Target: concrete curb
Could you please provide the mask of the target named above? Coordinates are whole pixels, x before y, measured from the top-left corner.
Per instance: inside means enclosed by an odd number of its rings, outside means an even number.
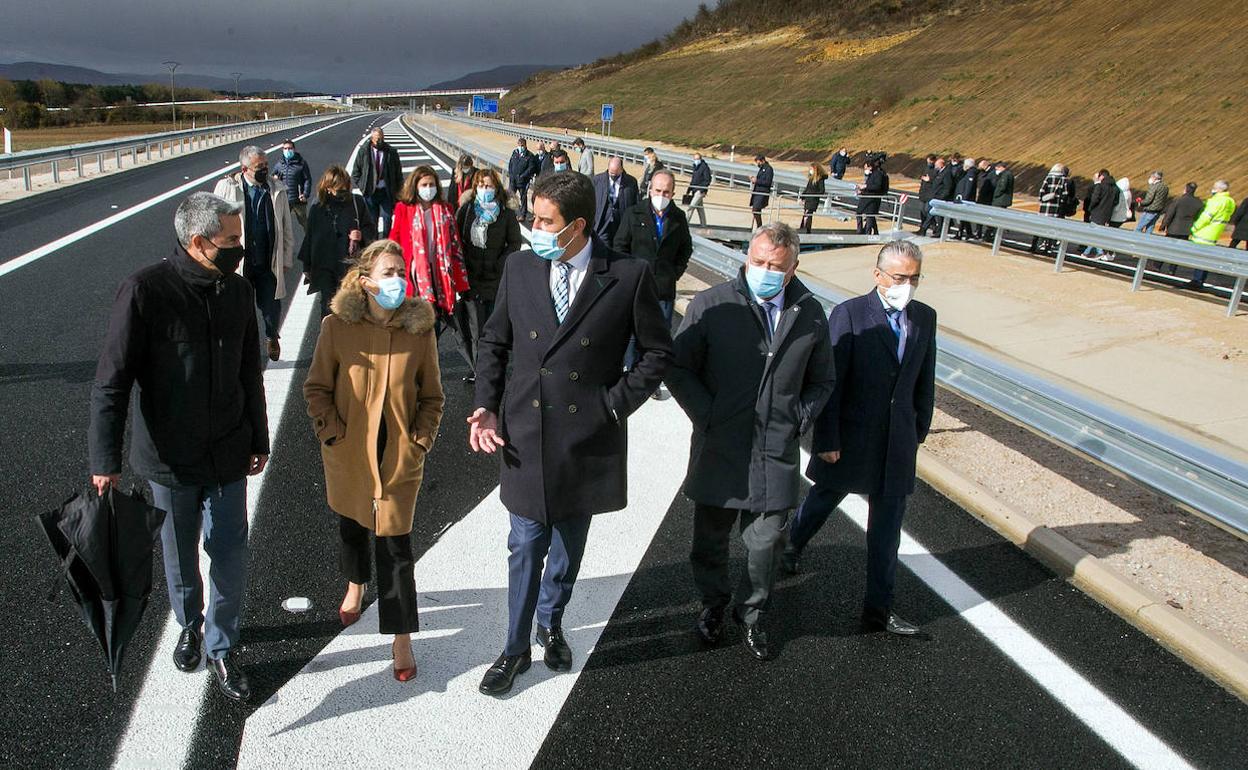
[[[1103,561],[1048,527],[1037,524],[1007,503],[999,499],[921,447],[918,457],[918,476],[934,489],[1062,576],[1097,601],[1156,640],[1163,646],[1248,703],[1248,657],[1222,639],[1201,627],[1142,586],[1119,573]]]

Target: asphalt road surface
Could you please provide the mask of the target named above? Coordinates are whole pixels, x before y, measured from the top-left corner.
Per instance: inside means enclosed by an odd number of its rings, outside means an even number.
[[[251,482],[251,567],[241,653],[256,692],[252,705],[240,706],[218,696],[205,673],[178,674],[169,659],[170,617],[160,574],[143,624],[129,650],[117,693],[65,590],[46,598],[59,579],[54,557],[32,520],[86,486],[87,397],[109,305],[119,280],[173,249],[172,215],[182,191],[4,273],[3,264],[198,179],[206,191],[242,144],[198,153],[0,206],[0,398],[5,414],[0,440],[2,614],[0,766],[9,767],[173,767],[470,766],[479,767],[940,766],[1243,767],[1248,707],[926,487],[911,498],[896,609],[926,629],[927,639],[907,640],[858,633],[856,618],[864,583],[863,505],[853,497],[810,546],[800,574],[781,581],[771,617],[780,655],[768,664],[750,659],[733,632],[720,649],[702,650],[690,632],[698,607],[687,562],[693,507],[679,492],[690,428],[673,401],[650,401],[631,421],[630,508],[595,519],[584,570],[565,623],[576,657],[573,672],[553,675],[538,662],[507,699],[492,700],[475,692],[481,674],[501,648],[505,610],[505,513],[497,499],[497,461],[468,452],[464,419],[472,406],[466,365],[445,338],[441,360],[447,399],[440,437],[428,460],[413,533],[423,626],[413,645],[421,674],[407,685],[389,677],[389,641],[376,634],[375,608],[345,633],[336,619],[344,584],[337,571],[337,520],[325,504],[320,458],[299,393],[318,329],[312,302],[293,274],[282,333],[283,357],[265,372],[274,450],[268,471]],[[372,114],[301,129],[297,147],[315,171],[348,160],[368,126],[382,124],[410,167],[433,162],[445,180],[452,161],[419,143],[388,115]],[[291,595],[310,598],[312,611],[294,615],[280,606]],[[285,137],[252,140],[268,149]]]

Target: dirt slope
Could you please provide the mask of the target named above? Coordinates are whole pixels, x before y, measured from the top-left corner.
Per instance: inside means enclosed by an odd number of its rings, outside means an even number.
[[[883,149],[898,157],[897,171],[907,170],[904,156],[959,150],[967,156],[1005,158],[1032,170],[1023,177],[1024,186],[1055,161],[1065,162],[1082,177],[1105,165],[1116,176],[1129,175],[1138,188],[1151,168],[1164,168],[1173,187],[1189,179],[1199,182],[1202,196],[1216,177],[1229,178],[1235,198],[1248,192],[1248,96],[1248,58],[1241,47],[1248,25],[1242,13],[1223,0],[1135,0],[1119,3],[1102,0],[1053,0],[1019,3],[983,11],[933,17],[931,23],[874,37],[812,38],[802,26],[749,35],[728,31],[618,68],[586,66],[536,78],[507,96],[507,106],[518,108],[521,121],[597,129],[600,103],[616,105],[615,134],[710,148],[764,149],[788,158],[825,158],[843,143],[856,150]]]

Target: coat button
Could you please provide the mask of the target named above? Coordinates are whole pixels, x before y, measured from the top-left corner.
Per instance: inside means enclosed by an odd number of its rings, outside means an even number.
[[[579,374],[575,371],[569,372],[569,379],[573,381],[579,380]]]
[[[530,330],[529,335],[530,339],[536,339],[538,338],[538,334],[536,330]]]
[[[540,408],[540,400],[536,399],[534,399],[531,403],[534,408]]]
[[[590,339],[587,337],[581,337],[580,343],[582,347],[588,347],[590,344]]]
[[[568,406],[568,412],[572,414],[575,414],[578,410],[576,404],[572,404]]]
[[[540,375],[545,376],[547,376],[551,374],[550,370],[544,367],[539,370]]]

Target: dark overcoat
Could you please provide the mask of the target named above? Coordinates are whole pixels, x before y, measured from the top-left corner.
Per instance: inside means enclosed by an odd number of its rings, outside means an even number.
[[[476,365],[476,406],[501,414],[502,449],[501,500],[511,513],[546,524],[583,515],[619,510],[627,506],[627,419],[658,386],[671,360],[671,334],[656,299],[653,275],[644,261],[619,255],[595,237],[588,270],[562,325],[557,321],[549,287],[551,263],[526,250],[507,256],[494,310],[480,337]],[[638,360],[628,373],[620,373],[630,336],[636,336]]]
[[[376,188],[377,176],[372,153],[373,145],[367,141],[356,155],[351,174],[353,187],[357,189],[367,197],[373,194]],[[402,162],[396,149],[383,140],[376,146],[381,152],[383,158],[382,163],[381,176],[391,197],[397,197],[403,184]]]
[[[596,208],[594,232],[607,243],[612,242],[622,220],[622,213],[639,202],[639,189],[637,179],[626,172],[622,173],[619,183],[619,189],[614,206],[610,198],[610,181],[608,172],[601,172],[592,178],[594,184]]]
[[[359,229],[363,238],[361,248],[377,238],[376,223],[363,198],[353,192],[347,200],[330,199],[316,201],[309,207],[304,237],[298,255],[309,284],[308,293],[327,293],[331,296],[336,292],[348,266],[349,235],[352,230]]]
[[[624,213],[612,245],[616,251],[645,260],[651,267],[655,276],[657,297],[661,300],[672,301],[676,295],[676,284],[687,268],[693,246],[686,214],[677,206],[669,204],[664,215],[665,222],[662,237],[658,236],[652,204],[648,200],[633,206]]]
[[[881,168],[876,168],[869,173],[860,189],[860,195],[856,208],[856,213],[862,215],[877,215],[880,211],[882,200],[881,196],[888,194],[890,188],[888,175]]]
[[[475,201],[471,194],[465,194],[456,213],[456,224],[461,243],[465,266],[471,291],[481,300],[493,303],[502,274],[504,262],[508,254],[518,250],[524,245],[518,220],[512,207],[501,207],[497,218],[485,228],[485,248],[480,248],[473,243],[471,233],[477,218]]]
[[[800,436],[810,427],[832,390],[836,376],[822,306],[796,277],[785,287],[784,308],[770,343],[765,332],[765,315],[750,293],[742,271],[737,277],[699,293],[692,301],[674,341],[675,359],[666,379],[670,390],[692,421],[694,429],[684,490],[689,499],[707,505],[760,512],[796,508],[800,490]]]
[[[934,402],[937,315],[932,307],[912,300],[904,310],[911,325],[902,361],[896,359],[897,342],[876,289],[835,306],[828,319],[837,375],[835,390],[817,420],[812,441],[812,457],[807,469],[808,478],[837,490],[867,495],[898,496],[910,494],[914,488],[917,448],[926,438],[933,416]],[[840,450],[841,456],[837,463],[826,463],[815,454]]]
[[[765,160],[755,175],[751,189],[750,208],[756,211],[760,211],[768,205],[774,179],[774,168]]]

